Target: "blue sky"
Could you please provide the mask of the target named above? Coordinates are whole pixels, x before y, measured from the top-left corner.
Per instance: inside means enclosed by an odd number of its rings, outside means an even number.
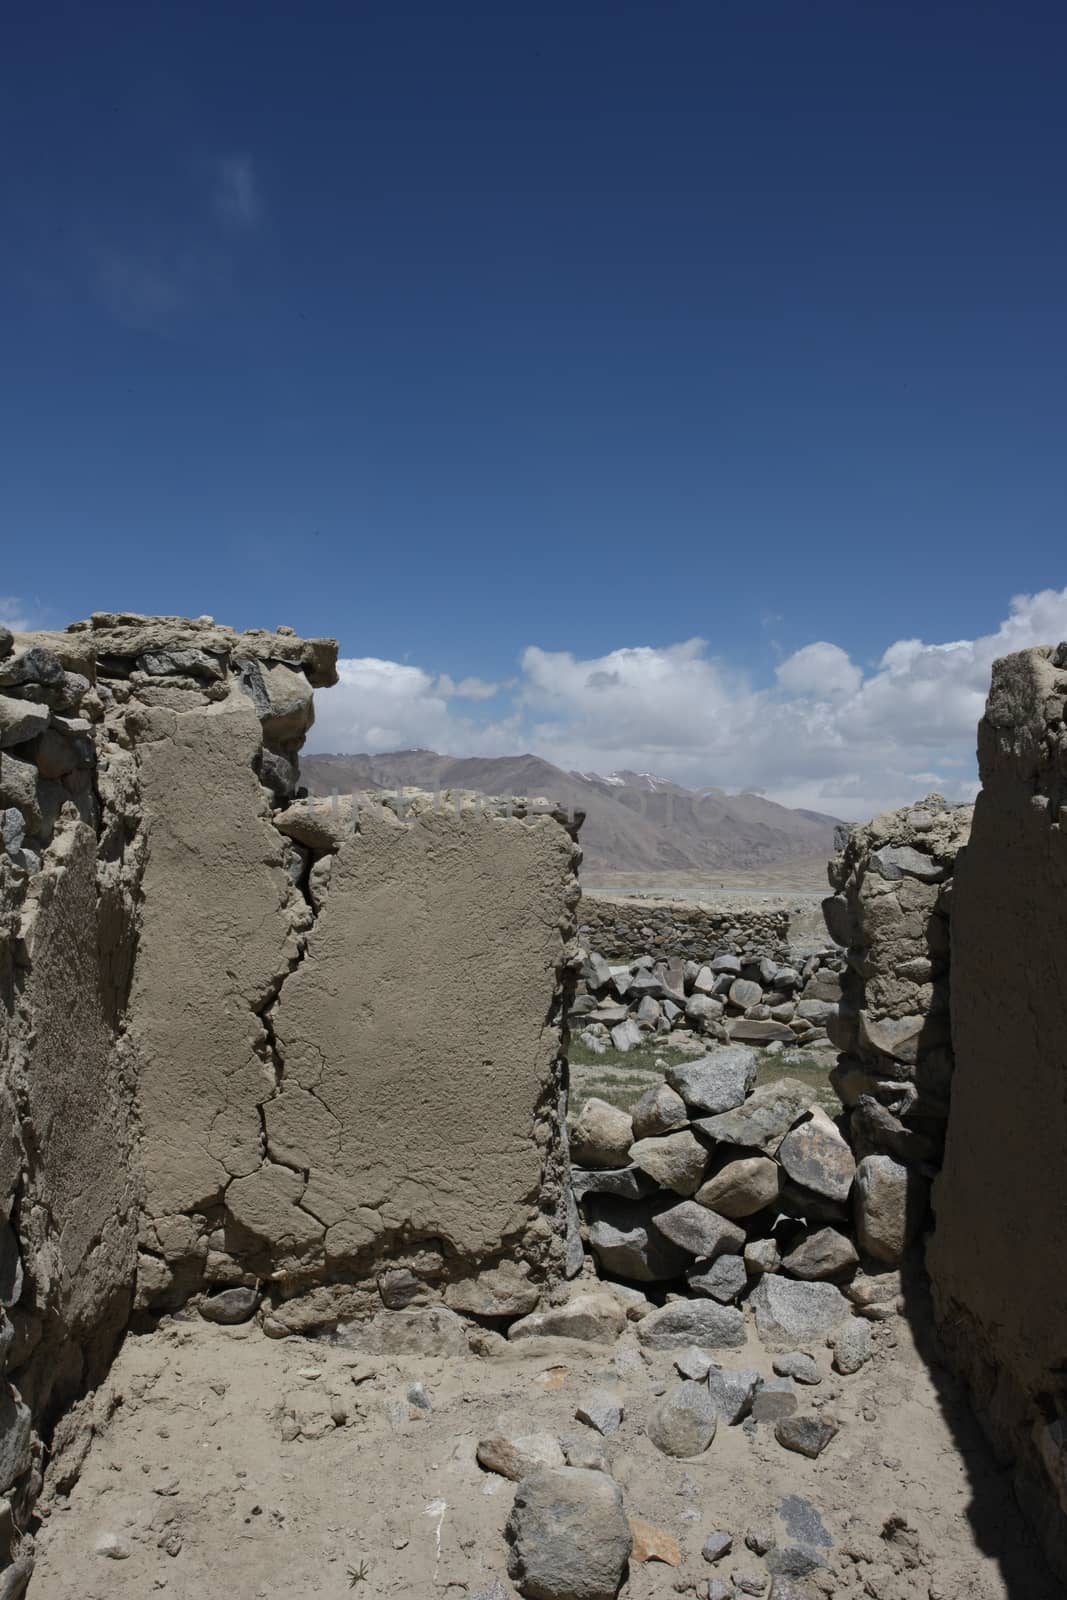
[[[1,363],[3,595],[10,615],[50,625],[116,605],[333,634],[356,667],[319,717],[324,740],[501,748],[530,743],[568,764],[655,766],[691,780],[754,784],[831,810],[888,797],[930,773],[950,788],[967,765],[987,639],[1059,623],[1061,611],[1012,596],[1063,595],[1066,239],[1067,12],[1058,4],[819,3],[393,4],[58,6],[47,1],[5,18],[0,132],[6,169],[0,284],[8,315]],[[902,641],[976,642],[956,725],[850,764],[840,707],[885,673],[884,652]],[[753,726],[722,707],[786,707],[808,704],[807,760],[749,760]],[[843,652],[858,683],[834,656],[790,658],[817,642]],[[651,684],[648,728],[627,716]]]

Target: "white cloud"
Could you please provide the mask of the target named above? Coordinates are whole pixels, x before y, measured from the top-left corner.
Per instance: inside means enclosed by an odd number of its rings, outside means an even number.
[[[894,641],[867,676],[839,645],[816,640],[777,665],[774,688],[759,688],[708,652],[707,642],[696,638],[667,647],[626,647],[592,658],[530,646],[522,653],[519,683],[491,684],[375,659],[342,662],[340,687],[319,696],[314,749],[382,752],[418,744],[454,754],[498,754],[531,749],[564,768],[607,771],[626,767],[659,773],[691,786],[761,789],[782,802],[857,818],[914,799],[936,787],[953,799],[970,799],[975,791],[975,736],[995,658],[1033,643],[1054,643],[1067,636],[1067,589],[1016,597],[996,632],[976,639],[930,644],[914,639]],[[488,722],[456,712],[454,701],[486,698],[503,694],[507,713]]]
[[[217,160],[213,198],[213,204],[217,216],[224,225],[239,230],[249,230],[255,228],[263,218],[263,204],[261,190],[252,160],[246,154],[231,154]]]
[[[28,631],[34,626],[28,610],[25,605],[17,596],[0,596],[0,624],[15,632]]]

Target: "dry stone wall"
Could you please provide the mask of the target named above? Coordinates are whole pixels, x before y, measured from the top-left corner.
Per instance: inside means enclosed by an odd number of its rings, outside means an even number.
[[[928,1255],[940,1335],[955,1364],[969,1382],[980,1415],[1005,1460],[1013,1463],[1018,1496],[1039,1530],[1060,1581],[1067,1582],[1067,1291],[1063,1265],[1067,1251],[1067,1052],[1061,1015],[1067,972],[1067,644],[1025,651],[997,662],[978,744],[982,784],[969,842],[955,871],[952,946],[952,1026],[956,1063],[943,1169],[935,1187],[936,1229]]]
[[[689,904],[661,899],[603,898],[585,895],[581,907],[581,937],[586,947],[613,961],[631,961],[647,953],[657,959],[677,958],[704,963],[725,952],[755,961],[765,957],[784,963],[790,961],[790,911],[786,906]]]

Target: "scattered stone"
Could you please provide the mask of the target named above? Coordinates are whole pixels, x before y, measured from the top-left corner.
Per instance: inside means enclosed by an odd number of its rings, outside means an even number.
[[[585,1437],[581,1439],[569,1439],[563,1441],[563,1451],[566,1465],[587,1470],[606,1472],[609,1470],[607,1458],[603,1446],[595,1440]]]
[[[736,1347],[745,1343],[745,1320],[743,1312],[736,1307],[724,1306],[712,1299],[674,1301],[652,1312],[639,1323],[636,1330],[639,1344],[649,1349],[675,1349],[695,1344],[709,1348]]]
[[[817,1457],[838,1432],[838,1424],[823,1416],[811,1414],[784,1416],[775,1426],[775,1438],[785,1448],[813,1459]]]
[[[860,1315],[879,1320],[891,1314],[903,1292],[900,1271],[887,1269],[877,1273],[858,1272],[844,1288],[845,1293]]]
[[[869,1321],[851,1316],[831,1339],[833,1354],[833,1365],[836,1371],[846,1375],[855,1373],[870,1359],[872,1348],[872,1339]]]
[[[653,1409],[646,1426],[648,1438],[662,1453],[679,1458],[691,1458],[703,1453],[714,1439],[718,1418],[716,1408],[706,1384],[686,1381],[672,1387]]]
[[[755,1080],[758,1059],[755,1051],[737,1046],[726,1046],[701,1058],[667,1068],[666,1081],[678,1093],[689,1108],[711,1114],[728,1112],[741,1105]]]
[[[612,1041],[615,1049],[621,1053],[625,1053],[643,1043],[644,1036],[638,1022],[628,1019],[611,1028]]]
[[[783,1270],[793,1276],[808,1280],[829,1280],[845,1276],[858,1265],[859,1257],[854,1245],[846,1235],[830,1226],[805,1234],[782,1261]]]
[[[720,1419],[730,1426],[740,1423],[750,1413],[753,1399],[761,1380],[760,1374],[754,1369],[725,1369],[714,1363],[707,1373],[707,1385]]]
[[[741,1228],[695,1201],[688,1200],[657,1214],[654,1220],[655,1228],[672,1242],[691,1253],[710,1262],[725,1252],[735,1252],[744,1246],[745,1234]]]
[[[812,1356],[803,1351],[794,1351],[774,1357],[772,1364],[775,1374],[784,1377],[789,1377],[804,1385],[813,1386],[820,1384],[822,1380],[817,1364]]]
[[[605,1389],[595,1389],[576,1407],[575,1418],[603,1435],[615,1433],[621,1426],[624,1414],[623,1404],[617,1392]]]
[[[521,1316],[532,1311],[538,1303],[539,1293],[537,1286],[530,1282],[528,1265],[505,1258],[494,1266],[483,1270],[473,1276],[450,1283],[445,1290],[445,1305],[458,1312],[488,1318],[500,1318]]]
[[[784,1138],[777,1152],[777,1159],[790,1177],[804,1188],[833,1201],[844,1202],[848,1198],[856,1172],[856,1164],[850,1146],[830,1118],[820,1110],[814,1110],[808,1120],[793,1128]]]
[[[508,1331],[508,1339],[513,1341],[539,1337],[566,1337],[596,1344],[611,1344],[619,1337],[625,1325],[627,1315],[613,1294],[605,1292],[594,1292],[587,1294],[577,1294],[564,1305],[532,1313],[513,1323]]]
[[[729,1001],[743,1011],[758,1004],[763,1000],[763,990],[760,984],[743,978],[738,978],[731,984],[729,992]]]
[[[789,1043],[794,1041],[794,1033],[789,1024],[771,1019],[751,1018],[746,1016],[731,1023],[729,1030],[730,1039],[751,1043],[764,1044],[776,1042]]]
[[[763,1156],[752,1156],[730,1161],[702,1185],[695,1197],[697,1201],[724,1216],[733,1219],[748,1217],[774,1203],[778,1196],[780,1179],[779,1167],[774,1160]]]
[[[633,1138],[632,1121],[627,1114],[600,1098],[590,1097],[583,1105],[571,1134],[571,1148],[580,1164],[595,1168],[620,1168],[629,1165],[629,1151]]]
[[[773,1422],[789,1416],[796,1411],[798,1402],[792,1379],[787,1376],[763,1381],[759,1385],[752,1400],[751,1413],[756,1422]]]
[[[639,1140],[664,1134],[684,1128],[688,1125],[688,1114],[685,1103],[681,1096],[665,1082],[660,1082],[648,1089],[638,1100],[631,1113],[634,1138]]]
[[[756,1526],[747,1530],[745,1536],[745,1546],[758,1556],[764,1556],[773,1544],[773,1535],[766,1527]]]
[[[625,1516],[621,1489],[605,1473],[566,1467],[552,1470],[540,1469],[519,1484],[506,1530],[509,1545],[508,1572],[521,1594],[532,1600],[615,1600],[632,1550],[633,1539]]]
[[[708,1583],[703,1593],[704,1600],[734,1600],[734,1591],[728,1583],[718,1578],[712,1578]]]
[[[697,1346],[693,1345],[686,1348],[675,1358],[674,1365],[680,1376],[693,1381],[703,1381],[707,1379],[708,1372],[715,1363],[711,1357]]]
[[[113,1560],[127,1560],[132,1553],[132,1547],[130,1543],[124,1536],[109,1532],[100,1533],[94,1544],[94,1554]]]
[[[261,1298],[259,1292],[254,1289],[245,1287],[232,1287],[204,1299],[199,1304],[199,1314],[204,1320],[223,1325],[236,1325],[249,1321],[258,1308]]]
[[[687,1129],[672,1135],[641,1139],[634,1143],[629,1152],[630,1160],[648,1174],[661,1187],[683,1195],[692,1195],[701,1186],[708,1160],[707,1148]]]
[[[774,1548],[770,1553],[767,1564],[773,1574],[800,1578],[824,1564],[824,1553],[832,1548],[832,1539],[817,1509],[805,1498],[792,1494],[783,1498],[774,1512]]]
[[[682,1556],[678,1541],[671,1535],[640,1518],[630,1516],[628,1520],[633,1542],[631,1560],[636,1563],[655,1561],[675,1567],[681,1564]]]
[[[732,1534],[716,1531],[708,1535],[703,1543],[701,1553],[704,1560],[710,1564],[716,1562],[731,1551],[733,1544]]]
[[[481,1440],[477,1446],[476,1457],[482,1467],[512,1481],[517,1481],[538,1468],[555,1468],[565,1465],[564,1453],[559,1443],[552,1435],[543,1432],[522,1435],[496,1434]]]
[[[743,1258],[735,1253],[719,1256],[709,1267],[700,1261],[687,1274],[687,1281],[691,1290],[696,1293],[706,1295],[724,1304],[736,1301],[747,1285],[748,1275]]]
[[[736,955],[725,953],[715,957],[710,964],[711,972],[718,974],[730,974],[739,976],[743,968],[740,960]]]
[[[789,1349],[808,1342],[821,1341],[838,1329],[849,1315],[848,1303],[838,1288],[830,1283],[789,1280],[777,1274],[765,1274],[758,1282],[750,1298],[755,1314],[758,1333],[768,1346]]]

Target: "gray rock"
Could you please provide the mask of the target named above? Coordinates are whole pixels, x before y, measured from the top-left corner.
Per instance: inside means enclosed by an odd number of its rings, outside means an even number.
[[[663,1081],[652,1086],[642,1095],[633,1108],[631,1114],[634,1139],[641,1139],[664,1134],[684,1128],[688,1123],[688,1115],[683,1098]]]
[[[6,1493],[12,1486],[30,1467],[32,1460],[31,1442],[32,1436],[32,1420],[30,1411],[16,1391],[5,1385],[6,1392],[0,1392],[0,1493]]]
[[[812,1088],[800,1080],[785,1078],[756,1089],[735,1109],[701,1119],[694,1124],[695,1129],[712,1142],[738,1145],[774,1154],[788,1131],[809,1108],[812,1098]]]
[[[815,1110],[810,1117],[787,1133],[777,1151],[777,1159],[792,1180],[807,1190],[839,1203],[847,1200],[855,1177],[856,1165],[850,1146],[825,1112]]]
[[[927,1200],[927,1185],[920,1176],[886,1155],[871,1155],[863,1158],[857,1169],[853,1200],[857,1235],[860,1248],[875,1259],[894,1265],[900,1262],[911,1239],[915,1236],[925,1215]]]
[[[602,956],[596,953],[590,953],[586,957],[581,968],[581,975],[591,989],[602,989],[607,987],[611,981],[612,976],[609,964]]]
[[[814,1358],[805,1352],[793,1351],[776,1357],[772,1361],[773,1371],[779,1376],[791,1378],[795,1381],[807,1386],[814,1386],[821,1383],[822,1377]]]
[[[0,624],[0,660],[4,659],[11,654],[14,646],[14,640],[12,631],[4,625]]]
[[[674,1365],[680,1376],[693,1381],[706,1381],[709,1370],[715,1364],[709,1354],[694,1345],[686,1348],[675,1358]]]
[[[581,1199],[590,1194],[610,1195],[629,1200],[639,1200],[655,1192],[657,1186],[653,1178],[636,1166],[630,1165],[620,1169],[610,1170],[585,1170],[572,1166],[571,1171],[572,1188],[576,1198]]]
[[[702,1593],[701,1600],[733,1600],[734,1592],[732,1586],[720,1578],[712,1578],[708,1583],[705,1589]]]
[[[872,1338],[869,1322],[861,1318],[850,1317],[832,1337],[833,1365],[837,1372],[847,1375],[857,1372],[872,1355]]]
[[[724,1046],[703,1057],[669,1067],[666,1074],[667,1081],[689,1108],[698,1112],[723,1113],[742,1104],[755,1079],[757,1060],[756,1052],[742,1047]]]
[[[575,1295],[565,1304],[534,1312],[512,1323],[508,1331],[509,1340],[514,1341],[542,1337],[565,1337],[595,1344],[613,1344],[625,1328],[626,1316],[620,1303],[610,1292],[602,1291]]]
[[[804,1235],[783,1260],[783,1270],[792,1276],[808,1280],[830,1280],[845,1276],[858,1265],[859,1256],[850,1238],[835,1229],[827,1227]]]
[[[646,994],[640,1001],[637,1008],[636,1019],[638,1023],[651,1026],[657,1022],[661,1015],[660,1001]]]
[[[779,1444],[785,1448],[813,1459],[823,1451],[837,1433],[838,1425],[827,1418],[812,1414],[785,1416],[775,1424],[775,1436]]]
[[[61,661],[52,651],[40,646],[34,646],[13,655],[9,655],[0,662],[0,691],[10,688],[34,685],[49,688],[59,688],[63,683],[64,671]]]
[[[591,1194],[585,1204],[591,1218],[588,1233],[589,1245],[604,1271],[639,1282],[663,1281],[681,1276],[689,1263],[688,1254],[669,1241],[653,1227],[653,1217],[662,1206],[646,1202],[628,1202]]]
[[[841,1326],[850,1314],[848,1302],[836,1286],[823,1282],[807,1282],[787,1279],[777,1274],[764,1274],[749,1297],[755,1312],[758,1333],[767,1345],[788,1350],[808,1342],[824,1340]]]
[[[769,1019],[750,1018],[745,1016],[730,1024],[729,1035],[732,1041],[763,1044],[775,1042],[790,1043],[795,1042],[795,1035],[789,1024]]]
[[[603,1445],[597,1441],[589,1439],[587,1435],[581,1439],[567,1439],[562,1442],[565,1465],[592,1471],[608,1472],[609,1464]]]
[[[261,1297],[257,1290],[247,1287],[231,1287],[201,1301],[198,1308],[200,1315],[204,1320],[225,1325],[235,1325],[249,1321],[258,1308]]]
[[[468,1352],[465,1323],[455,1312],[440,1306],[423,1309],[394,1311],[384,1310],[364,1324],[352,1324],[348,1334],[354,1348],[371,1353],[390,1355],[466,1356]]]
[[[832,1548],[832,1539],[818,1511],[812,1503],[800,1496],[791,1494],[783,1498],[775,1510],[773,1521],[776,1545],[806,1546],[814,1551],[826,1551]]]
[[[798,1400],[792,1380],[788,1376],[762,1381],[757,1388],[752,1402],[751,1413],[757,1422],[774,1422],[789,1416],[796,1411]]]
[[[637,1340],[643,1347],[658,1349],[675,1349],[694,1344],[714,1349],[744,1345],[745,1337],[745,1316],[737,1307],[723,1306],[712,1299],[674,1301],[652,1312],[637,1325]]]
[[[750,1413],[753,1399],[761,1380],[759,1373],[753,1369],[725,1369],[714,1363],[709,1369],[706,1382],[720,1419],[728,1425],[735,1425],[740,1422]]]
[[[758,1556],[764,1556],[773,1544],[773,1535],[767,1527],[758,1525],[747,1529],[745,1536],[745,1546]]]
[[[721,1254],[738,1251],[745,1243],[745,1233],[737,1225],[692,1200],[687,1200],[659,1213],[654,1220],[655,1228],[672,1242],[696,1256],[712,1261]]]
[[[259,776],[261,784],[272,792],[279,803],[287,804],[295,793],[299,777],[299,770],[296,761],[284,754],[265,747],[260,751],[259,764]]]
[[[12,806],[0,809],[0,844],[6,853],[14,857],[20,852],[25,837],[26,823],[21,811]]]
[[[514,1481],[518,1481],[539,1468],[555,1468],[565,1465],[563,1449],[553,1435],[546,1433],[520,1434],[516,1432],[504,1432],[485,1437],[477,1446],[476,1457],[480,1465],[487,1470]]]
[[[570,1135],[572,1152],[579,1163],[585,1167],[616,1169],[623,1168],[630,1164],[629,1151],[633,1138],[632,1122],[629,1115],[601,1098],[590,1096],[583,1105]]]
[[[737,978],[731,985],[729,992],[729,999],[732,1004],[743,1010],[760,1003],[763,998],[763,990],[760,984],[743,978]]]
[[[717,1425],[717,1412],[707,1386],[703,1383],[686,1381],[673,1386],[654,1408],[645,1427],[649,1439],[662,1453],[679,1458],[691,1458],[703,1453],[714,1439]]]
[[[728,952],[715,957],[710,964],[712,972],[719,974],[731,974],[739,976],[742,970],[742,964],[738,957]]]
[[[744,1263],[749,1274],[753,1276],[776,1272],[781,1263],[780,1253],[776,1243],[772,1238],[754,1240],[746,1244],[743,1254]]]
[[[715,975],[709,965],[704,964],[699,966],[692,978],[691,987],[694,992],[709,995],[713,992],[715,985]]]
[[[5,749],[21,744],[40,735],[47,729],[50,718],[49,710],[30,701],[0,695],[0,748]]]
[[[40,820],[37,797],[37,770],[33,764],[5,753],[0,761],[0,807],[17,807],[32,827]]]
[[[939,882],[945,877],[945,869],[929,856],[909,846],[884,846],[869,856],[868,870],[889,881],[898,881],[906,876],[930,883]]]
[[[632,1018],[611,1027],[611,1034],[613,1045],[617,1051],[624,1053],[642,1044],[644,1036],[638,1024]]]
[[[687,1196],[692,1195],[701,1186],[708,1161],[708,1150],[691,1132],[685,1130],[674,1134],[638,1140],[630,1148],[630,1160],[650,1176],[662,1187]]]
[[[693,1292],[710,1297],[722,1303],[735,1302],[747,1285],[748,1275],[743,1258],[736,1254],[720,1255],[709,1267],[700,1262],[687,1274],[687,1281]]]
[[[627,1569],[632,1541],[619,1486],[603,1472],[568,1467],[534,1472],[519,1484],[506,1530],[509,1575],[527,1600],[615,1600]]]
[[[477,1593],[470,1596],[470,1600],[512,1600],[513,1592],[499,1580],[493,1580],[488,1587],[480,1589]]]
[[[619,1430],[624,1416],[624,1407],[619,1395],[615,1390],[597,1389],[592,1391],[578,1405],[575,1412],[575,1418],[603,1435],[613,1434]]]
[[[717,1022],[723,1015],[723,1004],[718,1000],[703,993],[694,993],[685,1003],[684,1014],[687,1021],[698,1028]]]
[[[161,651],[147,652],[140,658],[139,665],[148,676],[168,676],[173,675],[191,677],[206,682],[219,682],[225,677],[226,669],[220,657],[193,648],[180,648]]]
[[[733,1544],[732,1536],[726,1532],[717,1531],[709,1534],[704,1541],[701,1553],[704,1560],[710,1564],[717,1561],[730,1552]]]
[[[767,1156],[752,1156],[730,1161],[703,1184],[696,1196],[698,1202],[727,1217],[736,1219],[750,1216],[774,1203],[779,1193],[780,1175],[777,1163]]]

